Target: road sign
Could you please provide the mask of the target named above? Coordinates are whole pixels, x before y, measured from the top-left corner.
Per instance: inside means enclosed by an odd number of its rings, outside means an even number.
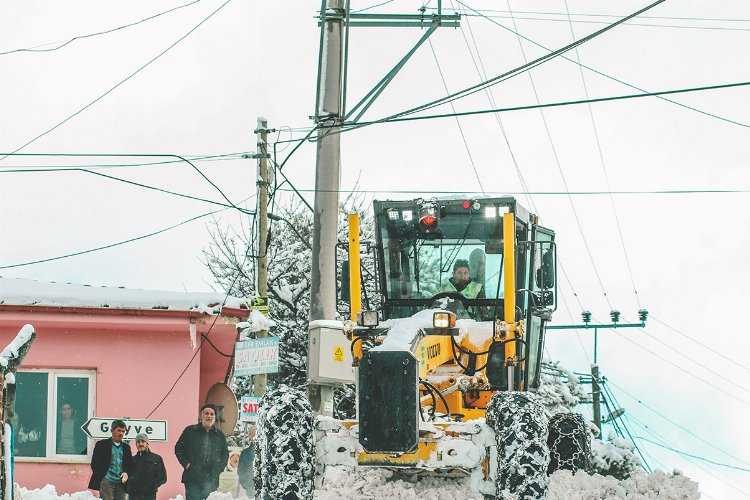
[[[247,396],[243,396],[240,401],[240,420],[243,422],[256,422],[261,398],[259,397]]]
[[[235,362],[234,364],[235,376],[243,376],[267,373],[277,373],[279,370],[279,337],[262,337],[264,338],[253,339],[237,343],[235,350]]]
[[[149,420],[123,419],[126,426],[126,433],[123,439],[130,440],[134,440],[137,434],[146,434],[151,441],[167,441],[167,422],[163,420]],[[97,417],[91,417],[80,427],[91,439],[102,439],[111,437],[111,422],[117,418]]]

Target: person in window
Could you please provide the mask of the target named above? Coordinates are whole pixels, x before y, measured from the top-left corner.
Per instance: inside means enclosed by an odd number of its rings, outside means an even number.
[[[64,401],[60,408],[60,416],[58,420],[57,439],[57,453],[61,454],[86,455],[86,443],[85,436],[80,429],[81,423],[77,417],[76,412],[70,403]]]
[[[98,441],[94,447],[91,463],[92,473],[88,488],[94,490],[98,490],[102,499],[107,500],[126,500],[125,484],[128,480],[128,476],[132,466],[132,454],[129,444],[123,441],[126,430],[125,421],[117,419],[111,423],[111,438]]]
[[[185,428],[175,446],[175,455],[183,468],[182,481],[185,485],[186,500],[205,500],[211,492],[215,491],[218,487],[219,475],[225,468],[228,460],[228,449],[226,439],[222,431],[215,427],[216,417],[216,409],[213,405],[207,404],[200,408],[200,422]]]
[[[446,284],[442,287],[441,292],[450,292],[459,293],[468,299],[485,298],[483,285],[471,279],[469,263],[464,259],[456,259],[453,268],[453,275]]]
[[[167,478],[166,471],[162,457],[150,450],[149,437],[145,434],[141,433],[136,436],[136,444],[137,452],[133,459],[133,463],[131,473],[127,483],[127,491],[129,496],[129,500],[156,500],[157,489],[166,482]]]

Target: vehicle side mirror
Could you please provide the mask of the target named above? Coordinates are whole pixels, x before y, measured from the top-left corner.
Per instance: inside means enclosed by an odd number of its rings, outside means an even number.
[[[542,263],[540,267],[536,272],[536,284],[539,289],[550,289],[554,287],[555,283],[555,276],[554,253],[551,248],[543,253],[542,258]]]

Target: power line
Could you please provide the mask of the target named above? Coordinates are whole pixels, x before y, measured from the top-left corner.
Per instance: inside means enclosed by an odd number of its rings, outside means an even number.
[[[0,56],[23,52],[51,52],[61,49],[78,40],[90,38],[111,33],[132,27],[195,4],[201,0],[194,0],[189,2],[152,15],[130,23],[106,30],[82,35],[75,36],[63,42],[59,42],[57,46],[50,48],[38,48],[50,43],[41,44],[33,47],[16,49],[0,52]]]
[[[645,471],[651,474],[652,470],[645,457],[635,440],[627,425],[626,421],[623,418],[620,422],[627,435],[643,462],[643,467]],[[614,410],[615,401],[605,384],[602,383],[604,400],[611,415]],[[612,419],[612,423],[616,424],[617,418]]]
[[[193,169],[218,192],[227,202],[229,206],[243,213],[247,213],[246,210],[235,205],[221,189],[221,188],[205,175],[200,168],[191,161],[181,155],[173,154],[137,153],[127,153],[123,154],[117,153],[22,153],[12,152],[10,153],[0,153],[6,156],[38,156],[45,157],[52,156],[75,157],[172,157],[186,163]],[[227,206],[222,203],[195,197],[191,195],[187,195],[148,185],[106,174],[85,169],[73,169],[60,169],[63,170],[76,170],[149,189],[155,190],[169,194],[220,205]],[[24,169],[23,172],[36,172],[36,170],[30,169]]]
[[[610,192],[609,197],[624,258],[630,278],[638,308],[641,309],[641,305],[628,253],[624,241],[624,237],[614,197]],[[606,163],[598,129],[591,102],[587,106],[600,163],[604,175],[606,191],[611,191],[611,186]],[[585,98],[590,98],[589,92],[582,66],[578,63],[578,67]],[[563,0],[569,22],[569,26],[572,40],[575,40],[575,33],[569,11],[567,0]],[[576,46],[574,53],[576,61],[580,63],[580,56],[578,48]],[[514,28],[516,28],[515,21],[514,22]]]
[[[744,496],[750,496],[743,490],[730,482],[724,478],[721,478],[709,469],[705,468],[700,462],[688,459],[684,459],[686,463],[694,465],[701,470],[721,483],[733,488]],[[642,429],[647,433],[663,443],[669,441],[653,430],[646,424],[640,421],[632,413],[628,413],[627,416],[636,425]],[[702,491],[703,496],[707,494]]]
[[[142,183],[107,174],[82,168],[67,168],[63,169],[28,169],[4,171],[0,171],[0,173],[29,173],[52,172],[79,172],[96,176],[101,177],[141,188],[192,200],[211,204],[229,208],[233,208],[243,213],[249,213],[246,210],[233,204],[228,204],[200,197],[174,191],[160,187]]]
[[[468,143],[462,126],[457,116],[455,120],[466,152],[469,160],[470,165],[473,171],[481,191],[484,193],[485,191],[482,183]],[[431,51],[446,94],[450,94],[444,74],[439,62],[438,58],[431,40],[428,37],[428,43]],[[454,113],[456,112],[455,107],[451,101],[450,106]]]
[[[650,318],[668,329],[697,344],[738,367],[746,371],[750,372],[750,368],[745,364],[743,364],[727,356],[719,351],[687,334],[679,330],[656,317],[655,318],[651,313]]]
[[[599,30],[556,50],[508,71],[474,85],[470,86],[452,94],[406,110],[387,117],[392,118],[408,115],[444,104],[448,102],[462,98],[482,90],[487,87],[495,85],[529,70],[597,37],[614,28],[626,21],[635,17],[657,6],[667,0],[656,0],[656,1],[639,10],[612,23]]]
[[[727,83],[650,92],[585,99],[563,101],[548,103],[500,108],[474,110],[455,113],[445,113],[426,115],[385,118],[367,122],[358,122],[354,124],[349,124],[345,131],[376,124],[402,122],[465,116],[528,110],[592,103],[605,102],[677,94],[742,87],[750,86],[750,81]]]
[[[16,153],[27,147],[55,130],[83,112],[101,100],[156,61],[184,40],[227,5],[232,0],[225,0],[222,4],[205,17],[188,31],[174,42],[118,82],[95,98],[74,112],[44,131],[34,137],[12,151],[11,153]],[[4,160],[9,155],[3,155],[0,160]]]
[[[696,107],[681,103],[662,96],[655,96],[658,98],[684,108],[719,120],[746,128],[750,127],[750,124],[748,124],[727,118],[720,115],[703,110]],[[603,77],[621,84],[638,91],[643,92],[649,92],[638,86],[606,73],[595,68],[576,61],[564,55],[559,56],[565,60],[577,64],[590,71]],[[481,15],[479,17],[484,17],[486,20],[500,28],[522,38],[532,44],[549,52],[554,50],[488,17]],[[460,0],[455,0],[460,4],[474,12],[481,14],[480,12]]]
[[[620,195],[672,195],[676,196],[683,195],[714,194],[750,194],[750,189],[708,189],[696,188],[694,189],[635,190],[600,191],[602,190],[584,191],[489,191],[482,194],[489,195],[510,196],[527,194],[537,196],[587,196]],[[463,195],[474,197],[476,193],[469,189],[463,190],[395,189],[359,189],[317,190],[313,188],[297,188],[298,192],[312,192],[364,193],[377,194],[410,194]],[[291,191],[280,187],[280,191]]]
[[[715,465],[745,472],[750,472],[750,469],[729,464],[719,462],[697,455],[693,454],[680,450],[671,447],[654,441],[648,438],[641,436],[636,436],[636,438],[650,443],[681,455],[687,456],[693,458]]]
[[[679,429],[698,440],[704,444],[712,448],[726,456],[733,459],[746,464],[750,464],[750,461],[738,457],[726,451],[719,447],[712,441],[703,438],[688,428],[678,423],[674,420],[646,403],[640,398],[633,395],[626,390],[621,386],[615,383],[608,377],[604,379],[605,383],[610,384],[639,404],[671,425]]]
[[[169,165],[181,163],[184,161],[176,158],[175,160],[169,160],[149,162],[129,163],[103,164],[59,164],[51,165],[47,164],[25,165],[0,165],[0,174],[6,171],[11,172],[20,172],[29,169],[34,169],[40,171],[59,171],[69,169],[83,168],[90,169],[112,169],[136,167]],[[252,152],[239,152],[237,153],[231,153],[208,155],[184,156],[189,160],[195,162],[230,161],[247,159],[246,157],[255,153]],[[67,154],[60,154],[56,156],[64,157]]]
[[[705,26],[701,25],[677,24],[649,23],[625,22],[622,26],[656,28],[685,29],[715,31],[750,31],[750,28],[725,26]],[[510,15],[490,15],[486,14],[487,10],[483,9],[478,10],[484,13],[483,15],[467,13],[467,9],[458,9],[456,12],[468,17],[488,17],[498,19],[511,19]],[[547,22],[569,22],[565,19],[559,19],[547,17],[531,17],[522,15],[514,17],[519,20],[525,20]],[[576,19],[572,21],[577,24],[608,24],[608,21],[584,20]],[[619,16],[606,16],[614,18]],[[566,15],[563,13],[556,15]],[[521,11],[516,12],[521,13]]]
[[[95,252],[119,246],[158,235],[200,219],[212,215],[225,211],[227,209],[220,209],[201,214],[180,222],[149,233],[112,243],[84,250],[69,253],[62,255],[18,263],[5,265],[0,265],[0,269],[6,269],[22,267],[65,259]],[[251,199],[254,195],[246,199]]]
[[[593,254],[583,228],[582,222],[575,205],[572,196],[567,196],[568,200],[582,241],[591,265],[593,271],[605,299],[611,310],[613,307],[608,295],[594,258]],[[570,191],[557,149],[552,136],[550,127],[542,108],[539,112],[554,161],[561,179],[565,191]],[[531,71],[530,70],[525,72],[528,78],[537,104],[541,102],[537,88]],[[523,59],[524,63],[528,63],[527,55],[520,37],[517,37],[518,46]],[[506,4],[509,10],[511,10],[510,0],[506,0]],[[517,21],[513,20],[514,28]]]
[[[742,403],[750,408],[750,401],[739,397],[706,379],[700,376],[695,374],[691,371],[686,369],[662,356],[650,349],[632,340],[625,335],[621,335],[616,328],[614,330],[616,334],[615,336],[635,345],[639,348],[649,353],[653,356],[667,363],[690,377],[695,379],[712,388],[737,401]]]
[[[715,18],[688,16],[683,17],[673,16],[664,16],[642,15],[638,18],[645,19],[678,20],[703,21],[732,22],[750,22],[750,18]],[[515,10],[514,14],[535,15],[551,15],[566,16],[567,12],[545,11],[527,11]],[[581,17],[596,17],[619,18],[624,14],[581,13],[583,12],[571,12],[570,15]],[[510,13],[506,10],[492,9],[472,9],[470,10],[485,13]],[[431,7],[427,7],[431,10],[435,10],[437,8]]]

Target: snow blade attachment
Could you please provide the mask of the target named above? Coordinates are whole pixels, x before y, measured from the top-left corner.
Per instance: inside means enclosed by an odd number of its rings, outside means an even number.
[[[548,471],[549,475],[560,469],[570,470],[574,473],[579,470],[589,472],[591,468],[591,448],[590,439],[585,420],[582,415],[575,413],[560,413],[551,418],[549,424],[548,446],[550,454],[550,461]]]
[[[366,451],[397,453],[416,451],[419,442],[418,395],[418,362],[410,351],[369,350],[364,356],[359,366],[359,441]]]
[[[254,479],[256,491],[261,493],[259,498],[277,500],[309,500],[313,498],[315,456],[313,430],[314,418],[311,406],[304,392],[281,384],[279,387],[266,393],[261,402],[258,417],[254,464]]]
[[[544,413],[543,406],[537,397],[528,392],[498,392],[492,398],[486,412],[486,422],[494,430],[497,446],[497,457],[496,498],[501,499],[516,499],[520,500],[539,499],[546,497],[548,482],[547,470],[549,461],[549,452],[547,448],[548,421]]]

